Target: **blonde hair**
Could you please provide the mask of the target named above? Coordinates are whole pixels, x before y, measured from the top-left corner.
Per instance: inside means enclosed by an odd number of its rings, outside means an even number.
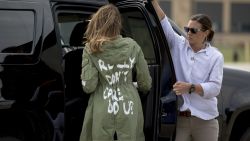
[[[102,6],[92,17],[88,25],[87,29],[85,33],[85,36],[87,40],[86,42],[86,46],[89,50],[92,53],[99,52],[103,51],[102,50],[101,46],[106,42],[111,40],[118,36],[120,34],[121,26],[121,16],[119,11],[117,7],[112,4],[107,4],[109,5]]]

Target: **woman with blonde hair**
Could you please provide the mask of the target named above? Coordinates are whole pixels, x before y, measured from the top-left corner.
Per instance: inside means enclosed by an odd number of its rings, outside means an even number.
[[[120,35],[121,27],[121,16],[117,7],[112,4],[108,4],[100,8],[92,17],[86,31],[85,36],[87,40],[85,48],[83,52],[82,67],[82,71],[81,75],[83,90],[90,95],[90,97],[85,115],[84,121],[80,138],[80,141],[111,141],[115,139],[127,141],[144,141],[143,122],[144,122],[142,108],[137,89],[145,94],[151,89],[151,79],[146,61],[142,51],[138,44],[132,38],[125,38]],[[132,78],[132,71],[133,67],[136,72],[136,77],[138,88],[133,85]]]

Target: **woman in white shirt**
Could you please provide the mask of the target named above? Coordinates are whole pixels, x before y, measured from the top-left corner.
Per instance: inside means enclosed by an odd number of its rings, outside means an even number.
[[[211,46],[210,42],[213,38],[214,32],[212,28],[212,23],[207,15],[201,14],[193,15],[188,22],[188,24],[184,28],[187,34],[187,38],[186,38],[175,33],[170,24],[167,17],[159,5],[157,0],[152,0],[153,5],[161,22],[164,32],[169,44],[172,57],[175,69],[177,81],[173,86],[173,90],[180,96],[183,98],[184,102],[180,108],[178,113],[176,133],[176,141],[218,141],[219,128],[218,121],[216,118],[219,115],[217,107],[217,99],[216,97],[220,92],[222,81],[224,60],[223,56],[217,48]]]

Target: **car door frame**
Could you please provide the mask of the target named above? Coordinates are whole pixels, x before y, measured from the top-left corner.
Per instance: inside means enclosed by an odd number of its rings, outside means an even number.
[[[175,94],[172,90],[172,86],[176,81],[174,69],[169,48],[168,49],[168,44],[161,26],[160,22],[154,9],[150,1],[149,2],[135,1],[121,0],[116,3],[112,2],[119,8],[126,8],[136,7],[141,10],[144,16],[146,21],[152,37],[153,43],[158,54],[159,68],[158,73],[154,74],[157,82],[153,82],[153,87],[155,87],[154,93],[155,97],[148,98],[151,100],[155,100],[153,102],[147,101],[147,103],[154,103],[153,111],[148,111],[144,109],[144,117],[146,118],[145,124],[147,124],[147,115],[153,114],[153,130],[150,130],[154,133],[152,134],[153,138],[149,139],[147,137],[148,132],[145,131],[146,136],[146,140],[154,140],[154,141],[159,140],[172,140],[174,137],[177,114],[177,98]],[[163,124],[162,118],[163,112],[164,107],[162,101],[163,97],[165,99],[169,99],[173,102],[171,104],[172,106],[173,118],[171,122],[167,122],[167,124]],[[150,70],[153,66],[149,65]],[[152,72],[151,75],[152,77]]]

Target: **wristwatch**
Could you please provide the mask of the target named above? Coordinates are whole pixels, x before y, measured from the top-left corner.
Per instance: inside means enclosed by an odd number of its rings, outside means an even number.
[[[191,86],[189,90],[189,94],[190,94],[195,91],[195,85],[193,84],[191,84]]]

